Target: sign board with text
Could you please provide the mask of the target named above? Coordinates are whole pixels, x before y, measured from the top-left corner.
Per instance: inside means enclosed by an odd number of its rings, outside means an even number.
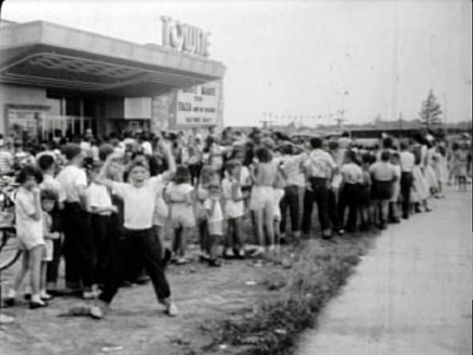
[[[218,125],[219,120],[219,116],[221,113],[221,81],[215,81],[199,85],[194,86],[184,89],[178,90],[176,95],[175,110],[175,125],[181,127]]]

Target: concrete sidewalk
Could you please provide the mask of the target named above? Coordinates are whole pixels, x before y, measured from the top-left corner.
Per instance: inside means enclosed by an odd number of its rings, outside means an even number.
[[[434,212],[419,214],[398,225],[391,225],[378,239],[375,247],[359,266],[356,273],[342,290],[341,295],[331,302],[319,319],[319,328],[303,334],[297,355],[359,354],[364,355],[378,354],[427,355],[453,354],[466,355],[472,354],[472,209],[471,192],[461,193],[449,188],[446,199],[432,201]]]

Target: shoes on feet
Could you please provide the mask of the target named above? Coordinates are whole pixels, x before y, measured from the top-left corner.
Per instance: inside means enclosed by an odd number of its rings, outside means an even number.
[[[187,263],[187,259],[184,257],[179,257],[178,259],[177,257],[176,264],[179,265],[183,265]]]
[[[82,296],[83,299],[87,300],[96,298],[97,294],[95,291],[91,290],[89,291],[83,291]]]
[[[3,303],[5,307],[13,307],[15,305],[16,301],[17,300],[13,297],[6,297],[8,298],[4,298]]]
[[[44,307],[48,306],[48,303],[43,301],[40,302],[36,301],[30,301],[29,304],[29,308],[31,309],[35,309]]]
[[[170,302],[167,306],[166,313],[171,317],[176,317],[178,314],[178,309],[174,303]]]
[[[215,258],[213,259],[209,259],[208,261],[208,265],[211,267],[220,267],[222,266],[222,262],[219,259]]]

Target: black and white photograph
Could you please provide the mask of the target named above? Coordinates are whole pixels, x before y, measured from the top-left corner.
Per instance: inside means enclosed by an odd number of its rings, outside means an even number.
[[[472,136],[473,2],[467,0],[0,0],[0,355],[473,355]]]

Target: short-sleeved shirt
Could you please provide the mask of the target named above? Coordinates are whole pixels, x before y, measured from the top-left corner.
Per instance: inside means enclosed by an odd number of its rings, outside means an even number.
[[[374,180],[381,181],[392,181],[397,177],[397,173],[395,168],[391,163],[387,162],[383,162],[379,161],[371,165],[369,169],[371,174],[372,175]]]
[[[30,216],[35,213],[36,209],[33,192],[21,187],[17,191],[15,198],[16,228],[17,236],[22,246],[28,250],[38,245],[44,244],[43,225],[42,219],[36,220]]]
[[[58,201],[61,202],[65,202],[67,198],[66,193],[62,185],[53,177],[47,174],[43,175],[43,180],[41,184],[40,183],[40,188],[43,190],[49,189],[55,191],[58,197]]]
[[[286,182],[288,186],[296,185],[301,187],[305,186],[305,178],[303,172],[301,168],[304,161],[308,156],[304,153],[297,155],[293,156],[285,155],[281,158],[282,165],[282,169],[286,177]]]
[[[146,181],[142,187],[135,187],[129,183],[113,182],[112,186],[114,191],[124,202],[124,227],[133,230],[140,230],[152,228],[153,223],[153,217],[155,209],[156,197],[164,183],[161,175],[151,178]]]
[[[204,201],[204,208],[207,210],[211,210],[213,202],[215,201],[215,207],[212,214],[208,217],[208,222],[210,223],[214,223],[223,221],[223,213],[220,201],[218,200],[214,200],[211,198],[209,198]]]
[[[101,208],[112,208],[112,202],[110,194],[105,186],[97,184],[92,182],[89,186],[86,191],[87,200],[90,207]],[[110,211],[99,212],[100,215],[111,215]]]
[[[234,218],[241,217],[244,213],[244,204],[243,200],[237,201],[233,201],[233,190],[234,180],[227,177],[222,180],[222,194],[225,201],[224,209],[225,211],[225,215],[230,218]],[[240,187],[239,188],[237,193],[237,197],[242,197],[243,195]]]
[[[331,155],[327,152],[321,149],[313,149],[310,153],[304,164],[308,177],[325,178],[330,178],[333,171],[336,167],[335,163]]]
[[[414,154],[408,151],[402,151],[400,154],[400,163],[402,172],[412,172],[415,164],[415,158]]]
[[[56,179],[62,186],[66,194],[66,198],[67,202],[80,202],[80,194],[79,196],[80,187],[87,187],[87,178],[86,174],[84,170],[72,165],[68,165],[57,175]]]
[[[362,169],[357,164],[353,163],[347,163],[349,164],[344,164],[341,169],[341,173],[346,184],[353,184],[362,183],[363,178],[362,177]]]

